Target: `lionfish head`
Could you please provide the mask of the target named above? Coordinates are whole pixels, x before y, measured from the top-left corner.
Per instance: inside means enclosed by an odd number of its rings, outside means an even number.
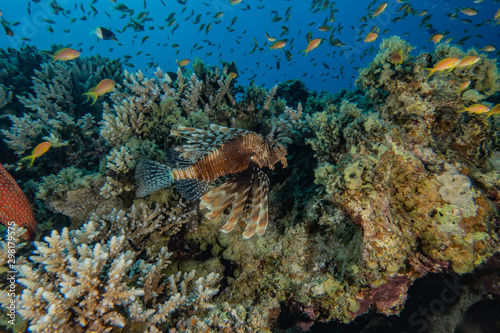
[[[274,170],[274,166],[277,162],[281,161],[283,168],[287,167],[287,163],[286,159],[287,151],[285,146],[276,140],[268,139],[270,138],[265,138],[260,148],[261,148],[257,153],[257,159],[261,167],[263,166]]]

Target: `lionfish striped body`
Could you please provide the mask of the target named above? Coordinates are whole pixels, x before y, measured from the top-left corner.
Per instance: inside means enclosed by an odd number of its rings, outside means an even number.
[[[229,210],[228,220],[221,230],[225,232],[230,232],[242,215],[247,202],[250,204],[250,219],[243,235],[246,238],[252,237],[256,231],[261,236],[266,230],[268,219],[268,210],[267,197],[269,182],[267,175],[260,169],[263,167],[274,168],[274,164],[280,161],[286,168],[286,148],[282,145],[250,131],[238,129],[232,129],[212,124],[209,131],[192,128],[182,127],[170,134],[174,136],[180,136],[188,140],[186,145],[175,148],[176,155],[171,153],[166,165],[150,160],[141,160],[136,169],[137,197],[143,197],[159,189],[169,187],[174,181],[181,195],[191,201],[201,199],[200,208],[211,210],[205,215],[209,219],[214,219],[221,215],[225,210]],[[207,186],[216,179],[228,175],[234,175],[231,179],[219,186],[207,192]]]

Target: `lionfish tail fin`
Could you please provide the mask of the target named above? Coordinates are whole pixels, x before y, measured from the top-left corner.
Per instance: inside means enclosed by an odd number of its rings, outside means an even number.
[[[252,191],[252,197],[250,218],[243,234],[243,238],[250,238],[256,233],[262,236],[267,228],[268,220],[268,192],[269,180],[267,175],[261,170],[257,169],[252,181],[251,187]]]
[[[146,159],[139,162],[136,168],[135,176],[137,185],[137,189],[136,194],[138,198],[144,197],[158,190],[169,187],[174,181],[171,171],[171,168],[161,163],[151,160]]]

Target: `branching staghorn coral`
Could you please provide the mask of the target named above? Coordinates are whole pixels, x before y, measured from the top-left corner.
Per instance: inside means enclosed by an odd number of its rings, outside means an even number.
[[[130,246],[125,246],[127,249],[131,247],[137,251],[144,249],[147,245],[153,243],[155,235],[164,234],[169,238],[177,233],[183,224],[193,218],[195,212],[191,211],[182,204],[171,208],[159,208],[151,209],[143,202],[133,205],[129,212],[115,209],[108,215],[104,215],[100,217],[94,215],[89,219],[97,225],[101,225],[101,233],[108,235],[125,235]]]
[[[198,102],[203,87],[203,83],[197,77],[195,73],[193,73],[190,78],[190,83],[188,89],[188,98],[182,100],[181,104],[184,112],[188,115],[192,112],[198,112]]]
[[[104,78],[119,80],[121,76],[121,69],[118,62],[99,57],[91,57],[89,58],[78,58],[71,62],[50,62],[42,64],[40,70],[36,70],[33,79],[33,92],[28,92],[26,96],[16,95],[17,99],[23,104],[26,110],[23,116],[9,115],[12,125],[8,130],[2,130],[2,134],[6,137],[5,142],[18,155],[24,154],[26,150],[30,149],[45,136],[52,137],[51,143],[56,147],[58,141],[64,142],[74,138],[75,133],[80,133],[82,125],[87,135],[91,127],[83,124],[90,120],[92,111],[85,103],[85,98],[81,95]]]
[[[126,249],[126,235],[113,236],[106,241],[102,240],[101,231],[96,229],[96,225],[91,221],[78,230],[69,232],[65,227],[60,234],[54,230],[51,236],[45,238],[45,242],[36,242],[35,256],[30,257],[31,264],[23,264],[19,269],[21,277],[18,281],[26,287],[18,299],[18,311],[30,324],[29,329],[34,332],[86,332],[90,331],[109,332],[115,327],[124,327],[128,321],[147,323],[151,332],[158,331],[155,325],[171,324],[171,313],[181,314],[185,311],[199,310],[212,306],[207,302],[218,290],[207,287],[218,281],[218,274],[213,273],[194,281],[195,272],[177,273],[161,283],[162,297],[161,302],[154,302],[153,307],[146,307],[145,303],[151,303],[152,299],[160,296],[149,291],[147,302],[144,299],[146,289],[158,287],[160,271],[168,265],[170,254],[166,248],[162,248],[154,263],[137,262],[137,267],[141,272],[144,289],[129,286],[129,273],[136,269],[133,263],[137,253]],[[123,316],[125,308],[131,312],[129,319]]]
[[[2,108],[6,105],[11,102],[13,94],[11,90],[10,90],[6,87],[4,85],[0,84],[0,108]]]

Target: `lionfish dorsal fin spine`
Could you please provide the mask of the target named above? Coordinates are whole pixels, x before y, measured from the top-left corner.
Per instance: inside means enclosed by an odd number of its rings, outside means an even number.
[[[179,127],[175,130],[171,130],[171,136],[176,136],[181,137],[187,140],[185,145],[175,148],[177,151],[182,152],[180,156],[184,158],[196,156],[195,160],[200,158],[210,153],[219,148],[224,144],[240,136],[248,134],[252,132],[242,129],[229,128],[214,124],[211,124],[209,130],[205,130],[188,127]]]

